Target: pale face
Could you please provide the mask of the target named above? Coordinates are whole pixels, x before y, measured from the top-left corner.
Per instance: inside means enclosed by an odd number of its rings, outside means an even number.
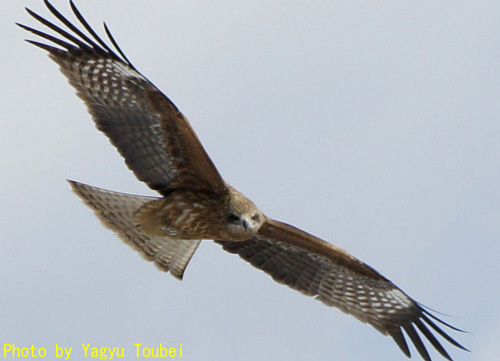
[[[226,217],[227,230],[230,236],[234,240],[245,240],[257,233],[265,219],[265,217],[259,209],[249,200],[240,193],[232,189],[231,196],[228,206]]]

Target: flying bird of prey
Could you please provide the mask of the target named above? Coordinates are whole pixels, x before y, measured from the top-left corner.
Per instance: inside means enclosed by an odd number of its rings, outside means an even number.
[[[124,194],[70,181],[72,188],[97,215],[106,226],[117,233],[124,241],[161,269],[180,279],[202,239],[213,240],[229,252],[236,254],[277,281],[308,296],[313,296],[328,306],[336,307],[392,337],[404,354],[411,357],[403,330],[412,342],[424,360],[431,360],[420,334],[446,359],[452,359],[434,334],[459,348],[466,350],[438,325],[461,331],[439,319],[371,267],[339,248],[292,226],[267,217],[247,198],[224,181],[204,149],[188,121],[173,103],[134,67],[119,47],[104,23],[105,31],[114,49],[103,41],[89,25],[71,0],[70,4],[74,14],[87,33],[79,29],[45,0],[46,7],[63,25],[58,26],[27,9],[28,13],[59,36],[54,36],[24,25],[20,26],[48,42],[27,41],[47,51],[85,103],[98,129],[107,135],[138,179],[160,194],[161,198]]]

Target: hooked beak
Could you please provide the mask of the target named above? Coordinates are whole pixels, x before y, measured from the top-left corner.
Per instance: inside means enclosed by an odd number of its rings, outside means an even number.
[[[245,231],[249,231],[248,230],[250,227],[249,223],[246,221],[248,220],[242,219],[242,224],[245,230]]]

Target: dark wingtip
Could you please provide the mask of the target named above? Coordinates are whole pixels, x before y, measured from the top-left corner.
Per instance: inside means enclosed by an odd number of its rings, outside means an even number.
[[[15,25],[21,27],[23,29],[27,30],[28,27],[26,25],[16,22],[15,21]]]
[[[418,327],[420,331],[427,339],[440,354],[447,359],[451,361],[453,361],[452,360],[447,351],[430,331],[423,323],[421,319],[418,320],[413,323]]]
[[[33,11],[27,7],[25,7],[25,11],[31,16],[35,18],[36,18],[40,17]]]
[[[104,22],[103,21],[103,26],[105,30],[106,34],[114,47],[127,63],[131,68],[136,69],[129,59],[127,57],[124,52],[123,52],[113,36],[106,23]]]
[[[422,340],[419,335],[415,329],[413,324],[409,324],[402,327],[404,328],[404,329],[408,336],[409,336],[415,347],[421,356],[425,361],[431,361],[430,355],[429,354]]]
[[[467,332],[455,327],[444,321],[440,319],[426,310],[422,310],[421,319],[424,321],[442,337],[457,348],[470,352],[470,351],[459,343],[440,328],[428,317],[430,317],[436,321],[449,328],[458,332],[467,333]]]
[[[397,329],[389,333],[400,349],[408,358],[411,358],[411,353],[405,338],[400,328],[397,328]]]
[[[442,339],[454,346],[469,353],[470,351],[459,343],[447,333],[441,325],[452,330],[460,332],[466,332],[442,320],[430,312],[428,307],[415,303],[410,314],[406,316],[406,320],[397,318],[392,325],[386,325],[386,328],[382,328],[382,332],[391,336],[401,350],[407,357],[411,358],[411,354],[407,342],[409,339],[424,361],[432,361],[426,344],[427,342],[446,360],[452,361],[452,358],[442,344]],[[441,336],[439,341],[437,335]]]
[[[430,317],[443,325],[455,331],[463,333],[471,333],[467,331],[456,327],[444,321],[427,310],[429,310],[435,313],[448,317],[453,317],[451,316],[435,310],[424,305],[419,304],[420,307],[423,308],[422,312],[426,315]]]
[[[26,42],[38,47],[50,53],[57,49],[49,45],[39,42],[33,40],[25,39]]]

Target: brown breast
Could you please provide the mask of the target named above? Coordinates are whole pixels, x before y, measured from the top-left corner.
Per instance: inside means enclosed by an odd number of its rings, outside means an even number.
[[[225,234],[226,228],[225,215],[226,197],[213,193],[203,191],[183,190],[178,190],[161,199],[154,200],[141,207],[136,214],[137,225],[143,229],[143,231],[151,235],[166,237],[176,239],[216,239],[220,238]]]

